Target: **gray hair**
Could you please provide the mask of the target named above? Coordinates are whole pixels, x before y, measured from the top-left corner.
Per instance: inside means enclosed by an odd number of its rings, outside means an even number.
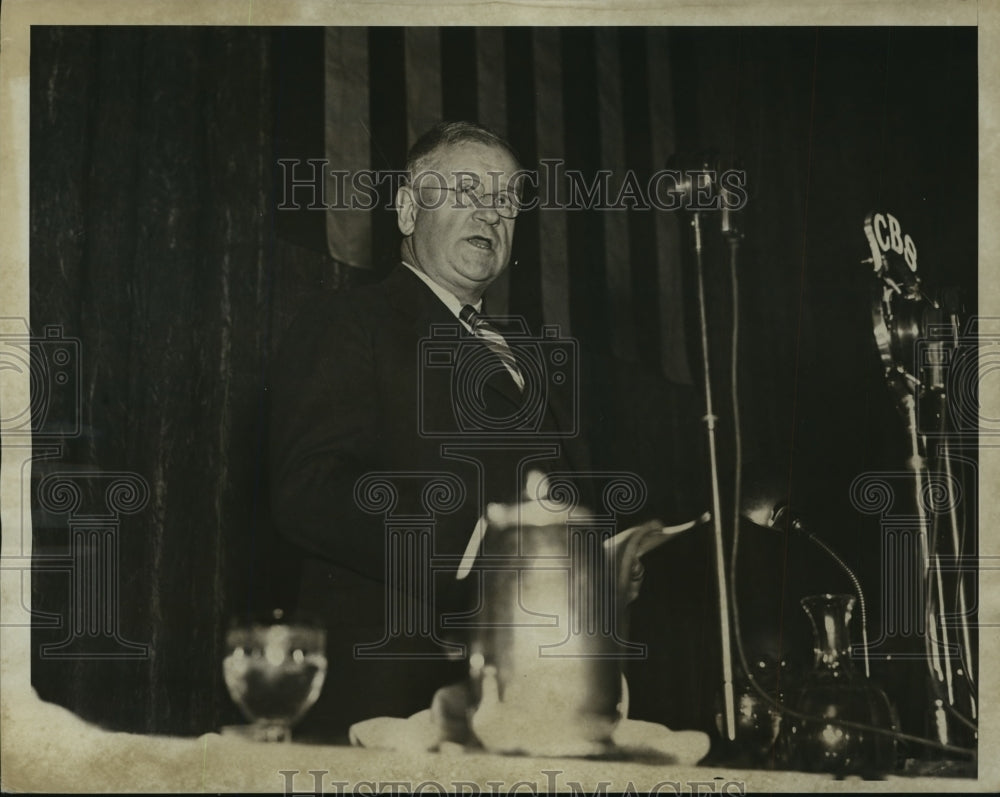
[[[411,148],[407,156],[405,167],[410,182],[417,173],[427,167],[428,163],[439,150],[445,147],[465,142],[474,142],[505,150],[519,167],[520,162],[512,147],[503,137],[486,127],[477,123],[465,121],[439,123],[423,133]]]

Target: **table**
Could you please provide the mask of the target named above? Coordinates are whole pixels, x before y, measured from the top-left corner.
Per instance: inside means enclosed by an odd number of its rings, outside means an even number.
[[[836,780],[830,776],[706,767],[653,765],[629,762],[494,756],[480,753],[435,754],[390,752],[349,747],[296,744],[266,744],[213,733],[194,738],[159,737],[106,731],[81,720],[66,709],[40,700],[31,690],[15,693],[3,690],[4,733],[0,739],[3,785],[7,791],[90,792],[123,791],[313,793],[439,793],[445,790],[468,794],[538,793],[553,790],[590,794],[626,792],[672,794],[682,792],[730,794],[785,791],[826,792],[994,791],[997,785],[969,779],[888,777],[885,781]]]

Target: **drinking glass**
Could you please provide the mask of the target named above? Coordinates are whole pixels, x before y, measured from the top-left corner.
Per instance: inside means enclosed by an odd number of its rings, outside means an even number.
[[[229,694],[250,723],[250,736],[257,741],[286,742],[291,741],[291,728],[317,700],[323,685],[327,668],[325,649],[325,630],[316,623],[287,618],[280,609],[265,614],[234,620],[226,635],[226,656],[223,662],[223,674]]]

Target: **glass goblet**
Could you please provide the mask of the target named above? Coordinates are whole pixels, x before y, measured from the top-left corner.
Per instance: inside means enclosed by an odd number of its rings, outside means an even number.
[[[280,609],[265,615],[236,620],[231,624],[226,637],[226,656],[223,661],[224,680],[230,695],[250,723],[250,737],[257,741],[286,742],[291,741],[291,728],[317,700],[323,685],[327,668],[325,649],[326,631],[316,624],[287,618]]]

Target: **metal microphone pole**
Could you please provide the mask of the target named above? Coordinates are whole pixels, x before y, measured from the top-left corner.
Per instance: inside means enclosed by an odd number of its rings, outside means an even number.
[[[706,414],[703,419],[706,424],[710,463],[710,477],[712,496],[712,516],[715,546],[715,558],[718,589],[723,675],[723,692],[726,735],[731,742],[736,740],[736,727],[728,590],[726,577],[720,491],[715,435],[717,417],[713,410],[712,392],[710,374],[707,317],[704,283],[700,212],[694,211],[691,223],[694,231],[694,245],[696,266],[699,320],[703,363]]]

